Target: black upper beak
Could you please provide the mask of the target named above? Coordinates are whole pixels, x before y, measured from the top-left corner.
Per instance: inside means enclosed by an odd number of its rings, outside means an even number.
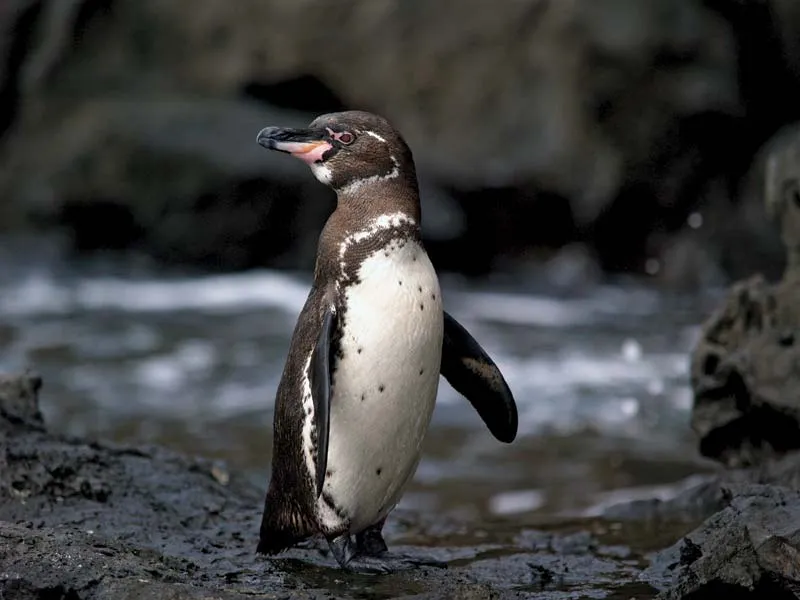
[[[267,127],[258,132],[257,141],[263,147],[289,153],[294,153],[305,144],[317,144],[324,141],[325,134],[311,129],[282,128],[278,127]]]

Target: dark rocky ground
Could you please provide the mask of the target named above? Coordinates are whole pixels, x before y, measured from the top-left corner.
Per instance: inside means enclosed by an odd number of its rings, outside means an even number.
[[[0,379],[0,596],[5,600],[20,598],[268,598],[477,598],[558,597],[572,597],[624,587],[649,588],[635,580],[643,562],[631,549],[598,540],[587,528],[572,534],[554,534],[500,523],[480,544],[461,525],[403,513],[393,517],[388,541],[394,548],[447,560],[448,569],[422,568],[381,577],[343,573],[326,553],[315,548],[293,551],[273,561],[254,554],[263,493],[218,465],[155,448],[121,447],[99,442],[65,438],[48,433],[36,408],[40,380],[30,376]]]
[[[284,2],[195,0],[5,0],[0,9],[0,231],[61,231],[78,251],[115,249],[147,255],[163,262],[227,270],[266,265],[309,268],[319,228],[333,205],[333,196],[298,163],[266,152],[255,144],[256,131],[268,124],[302,125],[321,112],[360,107],[387,115],[404,133],[415,151],[424,194],[425,234],[438,267],[476,274],[534,263],[563,247],[578,248],[608,271],[654,272],[666,282],[694,286],[760,271],[776,277],[782,268],[782,253],[762,204],[764,156],[775,144],[797,144],[791,125],[800,115],[800,11],[793,0],[580,0],[569,3],[535,0],[508,3],[501,11],[481,1],[376,3],[367,0]]]
[[[470,528],[429,515],[398,511],[391,518],[387,536],[392,549],[447,561],[446,569],[426,567],[379,576],[347,573],[339,570],[324,550],[314,544],[271,560],[254,554],[263,491],[218,464],[153,447],[123,447],[104,442],[68,438],[49,433],[37,408],[41,380],[30,374],[0,378],[0,599],[67,598],[71,600],[115,598],[468,598],[626,598],[720,598],[800,598],[800,455],[792,454],[758,468],[721,473],[671,501],[643,501],[612,507],[603,518],[556,523],[495,522]]]

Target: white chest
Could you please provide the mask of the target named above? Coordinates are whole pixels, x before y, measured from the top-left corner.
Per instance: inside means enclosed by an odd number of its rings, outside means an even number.
[[[338,516],[322,498],[318,506],[321,521],[331,527],[344,516],[351,522],[351,531],[358,531],[382,518],[396,503],[419,462],[421,445],[433,411],[439,378],[443,325],[441,296],[437,276],[424,250],[415,241],[395,242],[365,259],[358,272],[358,281],[344,290],[346,308],[341,340],[342,357],[339,361],[333,378],[328,464],[323,495],[327,494],[339,510]]]

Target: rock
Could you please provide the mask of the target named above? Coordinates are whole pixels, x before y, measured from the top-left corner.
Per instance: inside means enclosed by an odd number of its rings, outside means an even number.
[[[0,423],[5,422],[39,428],[43,428],[44,422],[38,403],[38,393],[42,383],[41,378],[37,375],[31,373],[23,377],[0,377],[0,419]]]
[[[786,58],[789,68],[796,77],[800,78],[800,39],[798,35],[800,28],[800,6],[791,0],[770,0],[769,3],[779,35],[783,53]]]
[[[647,530],[661,531],[668,527],[674,530],[683,522],[688,526],[684,531],[691,530],[668,548],[656,551],[650,558],[650,565],[639,578],[662,592],[658,597],[664,600],[734,598],[800,598],[800,572],[798,568],[800,553],[800,452],[792,452],[750,468],[720,470],[718,474],[707,476],[675,497],[665,500],[639,500],[610,506],[603,513],[603,518],[626,523],[635,523]]]
[[[46,431],[38,415],[37,392],[41,381],[30,375],[0,378],[0,598],[64,597],[73,600],[116,598],[241,599],[254,597],[314,599],[362,598],[366,590],[391,598],[499,600],[534,597],[544,600],[562,599],[565,587],[595,597],[636,586],[642,556],[631,548],[608,547],[587,531],[567,534],[521,530],[514,523],[510,532],[499,525],[472,534],[460,523],[449,525],[447,519],[396,510],[386,527],[390,546],[405,554],[430,556],[449,563],[448,569],[420,568],[377,578],[340,570],[327,551],[313,541],[272,559],[254,553],[264,491],[252,485],[245,477],[212,461],[182,456],[162,448],[122,446],[61,436]],[[426,547],[403,545],[404,538],[425,540]]]
[[[769,280],[779,279],[786,268],[786,240],[777,235],[776,209],[785,202],[782,196],[791,194],[792,181],[800,181],[800,124],[793,123],[783,127],[766,141],[757,151],[747,174],[741,183],[736,204],[732,206],[718,195],[715,202],[707,209],[704,219],[711,228],[711,239],[714,245],[719,248],[717,259],[727,272],[738,278],[745,278],[757,272],[761,273]]]
[[[648,235],[666,213],[694,198],[695,179],[708,176],[703,165],[719,149],[718,127],[704,124],[741,113],[731,24],[698,0],[581,0],[570,3],[528,0],[497,11],[481,2],[428,4],[312,0],[284,3],[243,0],[235,5],[211,0],[134,1],[42,0],[36,12],[17,17],[11,40],[14,77],[6,76],[7,97],[19,108],[1,141],[0,222],[5,229],[43,223],[68,228],[80,249],[135,248],[165,260],[236,269],[267,264],[309,267],[313,250],[308,231],[317,231],[332,202],[329,194],[288,159],[270,158],[252,140],[265,124],[306,122],[319,112],[357,106],[385,114],[404,132],[415,151],[421,176],[432,183],[430,196],[440,205],[462,204],[446,213],[451,227],[435,224],[436,240],[458,238],[442,247],[442,263],[458,266],[467,241],[497,239],[483,252],[505,254],[503,229],[516,222],[512,242],[535,246],[552,244],[548,227],[540,227],[525,206],[541,196],[569,218],[567,243],[588,237],[599,249],[605,267],[623,268],[639,260]],[[484,218],[500,212],[496,200],[471,209],[463,206],[463,194],[525,191],[497,220]],[[274,111],[287,106],[298,110],[286,115]],[[467,231],[459,232],[466,214]]]
[[[782,487],[750,484],[731,489],[728,494],[728,506],[670,548],[658,554],[643,578],[662,592],[659,598],[670,600],[690,598],[694,600],[724,598],[766,598],[785,599],[800,598],[800,490]]]
[[[720,470],[717,474],[694,475],[672,486],[679,492],[664,499],[655,498],[622,502],[607,507],[597,513],[606,519],[630,522],[651,523],[657,525],[661,523],[677,523],[698,524],[725,508],[729,504],[730,496],[729,489],[751,484],[781,487],[800,490],[800,452],[791,452],[775,459],[767,460],[761,464],[747,468]]]
[[[672,498],[665,499],[653,498],[617,503],[602,510],[602,516],[607,519],[623,521],[654,522],[667,522],[695,524],[701,522],[726,506],[720,477],[710,475],[705,477],[701,481],[695,482],[696,476],[692,476],[686,483],[692,484]]]
[[[800,155],[796,142],[779,146],[766,160],[765,196],[768,209],[778,219],[787,256],[783,280],[772,286],[759,275],[732,286],[724,304],[704,325],[701,337],[692,355],[691,381],[694,392],[692,427],[699,436],[701,453],[731,466],[755,464],[767,457],[800,447],[800,397],[797,392],[800,381],[800,346],[796,343],[800,324],[800,178]]]
[[[665,600],[697,600],[723,598],[800,598],[800,469],[800,452],[793,452],[750,468],[721,470],[718,474],[707,476],[675,497],[664,500],[639,500],[610,506],[602,514],[605,519],[634,524],[648,531],[674,530],[683,523],[687,532],[676,543],[651,555],[649,565],[639,579],[661,591],[659,598]]]
[[[38,17],[40,3],[35,0],[9,0],[0,5],[0,58],[6,58],[0,61],[0,105],[3,109],[0,113],[0,137],[14,120],[18,108],[17,97],[17,90],[19,86],[19,55],[26,51],[27,38],[19,30],[30,31],[32,24]]]

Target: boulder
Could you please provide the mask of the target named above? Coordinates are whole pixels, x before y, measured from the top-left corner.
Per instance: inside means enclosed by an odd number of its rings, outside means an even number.
[[[728,490],[728,506],[707,520],[703,525],[654,558],[653,563],[642,577],[662,592],[658,598],[665,600],[735,598],[765,598],[785,600],[800,598],[800,491],[791,488],[750,484]]]
[[[800,209],[800,154],[797,133],[780,137],[764,161],[764,197],[768,212],[777,219],[786,253],[785,268],[782,280],[772,285],[759,275],[733,285],[723,304],[705,323],[691,360],[691,382],[694,394],[692,427],[700,437],[700,452],[729,466],[750,465],[800,446],[800,339]]]
[[[790,600],[800,597],[800,459],[800,452],[792,452],[747,469],[727,469],[705,477],[675,497],[665,500],[639,500],[610,507],[603,515],[607,518],[638,523],[640,527],[655,531],[674,529],[676,524],[685,523],[687,532],[666,549],[654,552],[640,579],[660,591],[659,600],[714,600],[718,598],[752,599],[771,598]]]

